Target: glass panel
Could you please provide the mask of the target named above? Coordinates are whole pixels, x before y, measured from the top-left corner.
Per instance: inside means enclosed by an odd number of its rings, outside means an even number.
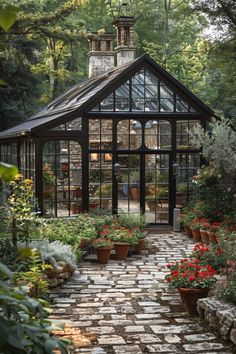
[[[117,125],[117,148],[120,149],[127,149],[134,150],[140,148],[142,144],[142,127],[139,121],[135,120],[121,120]]]
[[[180,96],[176,95],[176,112],[188,112],[189,106],[187,102],[183,100]]]
[[[113,124],[112,120],[107,120],[103,119],[102,121],[101,119],[101,148],[104,149],[112,149],[112,124]]]
[[[178,153],[176,161],[179,167],[177,171],[176,182],[176,206],[181,208],[181,207],[185,206],[193,192],[193,178],[197,173],[197,172],[200,167],[200,156],[198,153],[192,154]]]
[[[129,136],[130,124],[129,120],[121,120],[117,125],[117,149],[129,149]]]
[[[44,213],[48,216],[64,217],[76,214],[82,211],[82,150],[78,142],[66,140],[49,141],[44,145],[43,154],[43,193]]]
[[[171,148],[171,124],[167,121],[166,121],[149,120],[145,125],[145,144],[147,148],[152,149],[159,149],[170,150]]]
[[[68,122],[62,124],[50,129],[51,130],[81,130],[82,128],[82,118],[80,117],[77,118]]]
[[[120,165],[120,177],[118,180],[118,209],[124,212],[131,212],[133,213],[140,212],[140,155],[131,154],[133,155],[118,155],[118,162]]]
[[[89,147],[95,149],[100,149],[101,146],[100,141],[100,135],[101,131],[100,124],[100,120],[98,119],[89,119]]]
[[[102,101],[101,100],[100,106],[100,110],[103,111],[113,111],[114,109],[114,102],[113,93],[110,95]]]
[[[191,143],[191,139],[189,135],[188,130],[192,129],[195,125],[200,124],[200,121],[195,120],[191,121],[187,120],[184,120],[180,121],[180,120],[176,122],[176,145],[178,149],[190,149],[194,148],[193,144]]]
[[[115,92],[115,110],[118,111],[129,111],[129,100],[130,102],[129,93],[129,82],[126,82],[126,83],[119,87]]]
[[[145,202],[146,206],[145,208],[146,222],[150,223],[154,223],[169,224],[169,156],[160,154],[149,154],[145,156]]]
[[[66,124],[66,130],[81,130],[82,128],[82,118],[80,117],[78,118],[77,118],[67,123]]]
[[[145,77],[145,81],[146,85],[152,85],[156,87],[158,86],[158,79],[151,71],[147,70],[145,72],[146,76]]]
[[[100,210],[105,209],[108,213],[112,214],[112,165],[113,167],[112,160],[112,154],[101,153],[97,153],[97,161],[92,161],[90,153],[89,174],[89,208],[91,212],[94,209]]]

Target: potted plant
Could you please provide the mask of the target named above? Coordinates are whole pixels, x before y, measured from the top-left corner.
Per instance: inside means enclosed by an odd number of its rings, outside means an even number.
[[[135,246],[134,250],[136,254],[140,254],[143,249],[144,251],[146,239],[146,232],[143,232],[138,229],[134,229],[133,231],[138,240],[138,241]]]
[[[114,248],[116,253],[116,257],[118,260],[122,260],[126,259],[129,250],[131,246],[135,245],[138,241],[138,239],[134,232],[131,230],[127,229],[123,227],[115,227],[113,231],[109,236],[109,240],[110,238],[112,240],[114,244]]]
[[[110,257],[110,254],[112,250],[113,246],[113,242],[110,240],[106,238],[98,238],[93,241],[93,245],[95,249],[95,251],[97,255],[97,259],[98,263],[105,264],[107,263]]]
[[[190,227],[193,237],[194,241],[197,242],[201,242],[201,236],[200,231],[201,223],[201,219],[197,218],[195,218],[191,221],[190,226]]]
[[[200,243],[196,244],[192,253],[191,254],[191,258],[197,259],[200,263],[202,265],[209,265],[211,266],[218,272],[227,267],[227,258],[225,253],[223,249],[217,245],[206,245],[203,243]]]
[[[217,234],[216,234],[220,227],[221,227],[221,223],[216,221],[212,223],[211,222],[208,230],[208,233],[209,241],[213,242],[211,243],[216,243],[217,245],[218,241]]]
[[[111,201],[112,185],[113,184],[103,184],[101,187],[101,189],[97,189],[94,194],[93,197],[97,199],[101,199],[101,207],[104,209],[108,209],[110,205]]]
[[[165,278],[169,284],[169,286],[173,288],[177,288],[189,314],[197,314],[197,300],[200,298],[206,297],[211,286],[216,282],[216,278],[214,276],[216,272],[212,266],[208,265],[201,265],[198,259],[186,259],[181,260],[178,262],[171,263],[166,266],[170,269],[170,274],[167,274]]]
[[[200,231],[202,242],[207,243],[209,243],[209,240],[208,231],[210,227],[209,220],[207,219],[202,219],[200,229]]]
[[[180,222],[183,226],[186,234],[190,237],[193,237],[192,232],[190,227],[191,223],[195,217],[194,213],[191,211],[181,214],[180,215]]]
[[[137,201],[138,200],[140,199],[140,187],[139,182],[140,178],[140,174],[139,170],[132,170],[130,174],[130,192],[132,199]]]
[[[55,176],[50,165],[49,164],[45,162],[43,168],[43,196],[44,198],[49,199],[53,197],[54,196],[55,188]]]

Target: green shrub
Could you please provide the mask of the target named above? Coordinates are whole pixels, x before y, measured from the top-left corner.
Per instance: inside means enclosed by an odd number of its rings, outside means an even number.
[[[144,214],[140,214],[130,213],[127,214],[120,212],[117,218],[117,221],[119,225],[130,229],[137,228],[143,229],[145,225],[145,216]]]
[[[11,284],[14,274],[6,267],[2,264],[0,264],[0,275],[4,280],[0,280],[0,326],[1,330],[0,335],[0,352],[7,354],[52,354],[54,349],[59,349],[62,354],[67,354],[68,352],[67,347],[65,342],[51,335],[53,323],[46,318],[50,312],[45,301],[33,299],[27,295],[28,287],[13,287]]]

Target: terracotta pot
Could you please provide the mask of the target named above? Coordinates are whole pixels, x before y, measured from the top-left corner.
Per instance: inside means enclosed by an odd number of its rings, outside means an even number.
[[[210,242],[218,244],[218,239],[215,233],[211,231],[208,231],[208,235],[209,239]]]
[[[193,236],[192,231],[189,226],[185,225],[184,226],[184,230],[187,235],[187,236],[192,238]]]
[[[207,296],[209,289],[205,288],[196,289],[194,288],[178,288],[178,290],[180,294],[180,296],[186,307],[187,312],[190,314],[197,314],[197,300],[201,298],[207,297]]]
[[[191,229],[193,237],[193,240],[196,242],[201,242],[201,237],[200,230],[196,229],[196,230]]]
[[[119,260],[125,260],[128,254],[130,248],[130,244],[128,243],[119,242],[115,242],[114,244],[114,248],[116,253],[116,259]]]
[[[133,200],[138,200],[140,197],[140,188],[138,187],[131,187],[130,190],[131,196]]]
[[[145,247],[145,238],[141,238],[143,239],[139,239],[138,242],[135,247],[135,252],[136,254],[140,254],[141,252]]]
[[[104,247],[100,248],[101,247],[95,249],[95,250],[97,257],[98,264],[99,263],[104,264],[108,263],[109,257],[110,259],[110,255],[112,248],[110,247]]]
[[[209,231],[205,230],[200,229],[200,233],[202,241],[203,242],[208,244],[209,242],[208,232]]]

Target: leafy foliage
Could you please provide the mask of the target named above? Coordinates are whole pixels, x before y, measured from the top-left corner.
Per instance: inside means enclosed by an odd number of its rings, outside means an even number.
[[[2,264],[0,264],[0,271],[2,280],[0,282],[0,309],[1,313],[0,318],[0,348],[1,352],[12,354],[26,354],[30,353],[41,354],[48,354],[53,352],[53,350],[58,348],[62,354],[68,353],[67,348],[64,342],[50,335],[53,327],[53,326],[51,321],[44,319],[49,313],[46,302],[30,298],[27,294],[28,289],[25,287],[13,287],[10,282],[14,275],[9,269]]]

